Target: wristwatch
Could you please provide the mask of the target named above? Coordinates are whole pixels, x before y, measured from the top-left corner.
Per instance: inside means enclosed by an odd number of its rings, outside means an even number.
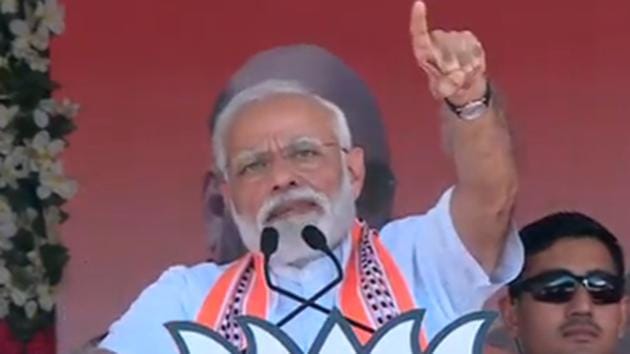
[[[492,90],[489,82],[487,82],[486,90],[482,98],[469,102],[463,105],[456,105],[451,102],[447,99],[444,100],[448,108],[460,118],[469,121],[474,120],[478,118],[484,114],[490,105],[490,101],[492,97]]]

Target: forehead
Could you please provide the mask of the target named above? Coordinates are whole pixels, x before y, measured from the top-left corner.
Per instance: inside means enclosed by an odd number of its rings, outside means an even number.
[[[289,141],[295,138],[304,136],[327,140],[335,139],[333,112],[314,98],[296,94],[279,94],[248,104],[237,112],[227,132],[227,145],[228,151],[235,151],[241,149],[254,147],[274,141]]]
[[[566,269],[577,274],[583,274],[589,271],[597,269],[612,272],[616,272],[615,266],[610,253],[604,244],[596,239],[586,238],[565,238],[557,241],[549,248],[534,255],[528,258],[525,273],[528,276],[532,276],[550,269]]]

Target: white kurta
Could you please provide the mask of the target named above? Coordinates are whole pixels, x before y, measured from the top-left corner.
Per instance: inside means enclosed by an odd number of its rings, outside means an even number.
[[[457,234],[450,213],[451,188],[428,213],[395,220],[384,226],[380,232],[382,243],[395,260],[412,291],[416,304],[427,310],[423,324],[430,339],[444,327],[465,314],[480,310],[487,299],[501,287],[518,275],[524,262],[523,248],[516,231],[513,227],[506,242],[501,261],[489,276],[467,250]],[[227,266],[220,266],[210,263],[204,263],[192,267],[178,266],[172,267],[163,273],[157,281],[144,290],[123,316],[110,327],[109,334],[99,346],[119,354],[178,354],[176,346],[163,324],[170,321],[194,321],[208,293]],[[309,297],[326,285],[337,274],[334,266],[328,257],[322,257],[311,262],[301,269],[289,267],[272,269],[272,276],[276,284],[305,298]],[[304,351],[309,349],[327,316],[311,309],[307,309],[282,328]],[[275,323],[300,304],[284,296],[277,295],[272,292],[268,320]],[[318,303],[326,308],[339,307],[339,287],[320,299]],[[349,238],[333,251],[343,264],[348,260],[351,243]]]

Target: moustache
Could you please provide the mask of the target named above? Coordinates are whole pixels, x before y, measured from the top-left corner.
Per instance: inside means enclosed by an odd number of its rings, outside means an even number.
[[[329,210],[329,202],[327,197],[323,194],[315,191],[307,187],[302,187],[298,189],[293,189],[283,193],[272,196],[265,201],[258,214],[258,225],[264,225],[279,211],[291,203],[299,202],[312,204],[315,206],[320,208],[325,211]]]
[[[598,324],[594,322],[590,316],[573,316],[563,323],[560,327],[560,332],[564,334],[572,331],[576,329],[586,330],[584,331],[590,332],[594,335],[598,335],[602,332],[602,328]]]

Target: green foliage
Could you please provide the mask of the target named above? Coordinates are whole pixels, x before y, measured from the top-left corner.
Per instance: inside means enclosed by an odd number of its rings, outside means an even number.
[[[66,145],[67,135],[77,129],[73,119],[78,107],[68,101],[59,102],[50,98],[59,85],[51,80],[49,70],[49,40],[63,31],[63,10],[55,0],[0,0],[0,320],[6,320],[16,337],[25,342],[40,330],[54,324],[54,292],[62,278],[63,270],[69,259],[68,249],[60,243],[58,227],[69,217],[61,208],[76,192],[76,183],[64,176],[60,155]]]

